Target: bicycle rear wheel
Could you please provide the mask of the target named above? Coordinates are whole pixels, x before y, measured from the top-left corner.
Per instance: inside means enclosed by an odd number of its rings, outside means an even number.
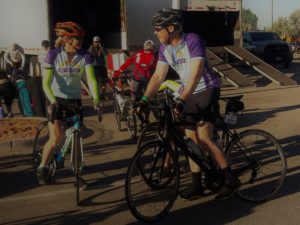
[[[128,111],[128,114],[126,120],[127,129],[129,133],[131,138],[134,139],[137,137],[137,119],[135,114],[132,110],[131,107]]]
[[[45,144],[48,142],[49,138],[49,134],[48,121],[43,121],[36,133],[33,144],[33,167],[35,174],[41,162],[42,158],[42,156]],[[49,176],[48,183],[52,183],[51,182],[56,170],[56,163],[54,158],[54,154],[52,154],[52,155],[49,162]]]
[[[115,116],[116,124],[118,130],[121,131],[121,112],[120,107],[118,103],[118,100],[115,93],[114,95],[114,112]]]
[[[35,170],[36,170],[39,165],[41,161],[42,153],[45,143],[48,141],[49,137],[48,122],[46,121],[44,121],[40,126],[37,131],[34,139],[33,148],[33,166]]]
[[[227,156],[232,169],[238,176],[241,182],[241,186],[236,194],[243,199],[252,202],[258,202],[266,200],[273,196],[279,189],[281,187],[286,175],[286,159],[280,144],[272,135],[262,130],[258,130],[247,130],[240,133],[237,138],[233,139],[227,151]]]
[[[175,155],[173,150],[169,149],[163,141],[155,140],[156,141],[151,141],[143,145],[139,151],[137,151],[130,164],[127,173],[125,183],[125,193],[128,206],[134,216],[139,220],[146,222],[152,222],[160,220],[169,212],[175,201],[178,193],[179,183],[179,168],[176,155]],[[170,172],[166,174],[164,170],[164,163],[168,153],[171,159],[171,165]]]

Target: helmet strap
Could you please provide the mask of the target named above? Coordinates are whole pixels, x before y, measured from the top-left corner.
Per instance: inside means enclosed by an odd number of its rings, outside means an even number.
[[[73,41],[72,37],[64,37],[65,41],[65,44],[64,49],[68,52],[75,52],[79,49],[77,47],[73,45],[74,39]]]
[[[172,25],[170,27],[169,25],[166,29],[167,33],[168,31],[169,37],[167,41],[167,44],[171,44],[171,43],[175,36],[177,36],[180,32],[181,34],[181,30],[180,30],[176,27]]]

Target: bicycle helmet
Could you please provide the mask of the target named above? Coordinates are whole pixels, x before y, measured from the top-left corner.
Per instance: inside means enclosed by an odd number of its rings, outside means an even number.
[[[181,10],[168,8],[165,8],[160,10],[153,16],[152,20],[152,24],[153,26],[162,27],[167,27],[170,25],[174,25],[178,26],[183,24],[183,15]]]
[[[73,37],[84,36],[85,34],[85,32],[83,28],[78,24],[74,22],[70,21],[71,22],[60,22],[56,23],[56,27],[54,29],[56,33],[57,36],[66,36]]]
[[[145,41],[144,44],[144,50],[153,50],[155,47],[154,42],[151,40],[149,39]]]

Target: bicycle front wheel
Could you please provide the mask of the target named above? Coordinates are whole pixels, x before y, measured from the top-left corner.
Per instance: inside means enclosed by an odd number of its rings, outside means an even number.
[[[76,195],[76,202],[78,206],[80,203],[80,191],[81,173],[81,164],[82,160],[81,149],[80,136],[80,132],[74,132],[73,135],[73,144],[72,149],[74,168],[75,183]]]
[[[160,220],[169,212],[175,201],[178,193],[179,183],[179,168],[177,158],[173,150],[169,149],[162,141],[157,140],[155,141],[151,141],[143,145],[140,150],[136,153],[131,162],[128,169],[125,182],[125,190],[126,200],[130,210],[137,219],[146,222],[152,222]],[[164,165],[168,154],[170,157],[170,166],[167,173],[165,166]]]
[[[236,194],[243,199],[252,202],[258,202],[266,200],[273,196],[281,187],[286,175],[286,159],[280,144],[272,135],[262,130],[247,130],[240,133],[231,143],[227,152],[227,156],[232,169],[238,176],[241,182],[241,186]]]

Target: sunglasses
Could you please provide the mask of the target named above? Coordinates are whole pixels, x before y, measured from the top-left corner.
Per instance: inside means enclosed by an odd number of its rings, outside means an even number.
[[[165,28],[162,27],[154,27],[154,31],[159,32]]]

